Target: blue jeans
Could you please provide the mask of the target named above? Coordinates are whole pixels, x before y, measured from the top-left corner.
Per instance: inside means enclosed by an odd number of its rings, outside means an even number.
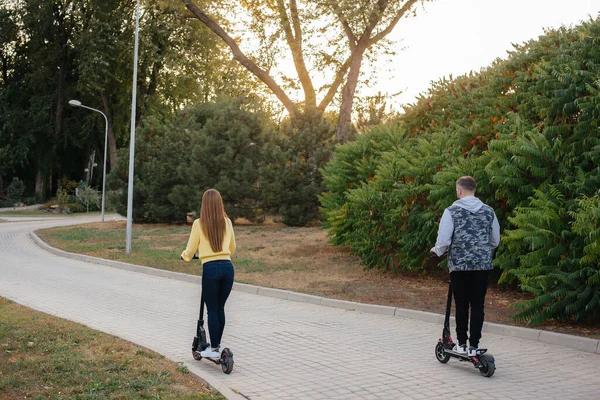
[[[225,316],[224,307],[233,285],[234,279],[234,269],[231,260],[217,260],[204,263],[202,277],[202,291],[207,308],[208,326],[211,343],[212,348],[219,348],[225,325]]]

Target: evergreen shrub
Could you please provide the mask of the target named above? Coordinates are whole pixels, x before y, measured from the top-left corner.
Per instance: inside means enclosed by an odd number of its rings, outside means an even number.
[[[354,142],[338,147],[330,163],[323,168],[327,192],[320,197],[325,222],[334,244],[349,245],[367,267],[395,270],[426,271],[429,248],[434,244],[441,212],[455,200],[454,183],[462,175],[473,175],[478,182],[477,196],[496,210],[502,230],[501,244],[494,263],[500,283],[511,283],[534,295],[534,299],[519,303],[516,318],[535,324],[551,318],[580,320],[600,316],[599,214],[600,156],[600,19],[594,19],[575,27],[547,31],[545,35],[515,48],[507,60],[499,60],[480,72],[438,81],[413,104],[406,107],[391,141],[396,144],[375,155],[379,161],[369,164],[368,174],[361,173],[365,163],[363,154],[359,149],[375,137],[375,129]]]

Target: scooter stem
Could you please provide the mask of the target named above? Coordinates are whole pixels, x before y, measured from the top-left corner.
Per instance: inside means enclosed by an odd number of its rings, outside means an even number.
[[[452,288],[451,281],[447,281],[449,282],[448,291],[447,301],[445,318],[444,327],[449,329],[450,323],[450,315],[452,303]]]

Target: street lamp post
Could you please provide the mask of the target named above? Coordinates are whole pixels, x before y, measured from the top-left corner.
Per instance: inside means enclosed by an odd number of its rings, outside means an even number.
[[[72,106],[76,107],[80,107],[94,111],[102,114],[105,120],[105,139],[104,150],[103,173],[102,200],[101,211],[101,221],[104,222],[105,198],[106,171],[107,153],[108,126],[108,121],[106,115],[100,110],[83,105],[80,101],[76,100],[70,100],[69,103]]]
[[[137,0],[136,5],[135,28],[134,53],[133,78],[132,97],[131,119],[130,132],[130,143],[129,166],[128,189],[127,214],[126,239],[126,254],[131,254],[132,230],[133,196],[134,172],[135,130],[136,103],[137,83],[138,46],[139,24],[139,0]]]

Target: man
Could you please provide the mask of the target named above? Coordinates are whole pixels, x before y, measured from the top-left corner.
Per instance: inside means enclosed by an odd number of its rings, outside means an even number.
[[[456,192],[458,200],[445,210],[441,219],[436,244],[430,251],[440,257],[448,250],[448,266],[450,273],[450,277],[456,308],[456,330],[458,343],[454,349],[457,353],[475,356],[479,345],[484,318],[484,305],[488,282],[488,274],[492,267],[492,250],[498,246],[500,239],[500,228],[497,218],[493,209],[475,197],[476,185],[474,178],[467,176],[463,176],[456,181]],[[469,323],[469,307],[470,309],[470,333],[467,337],[467,327]],[[468,351],[466,347],[467,339],[471,342]]]

